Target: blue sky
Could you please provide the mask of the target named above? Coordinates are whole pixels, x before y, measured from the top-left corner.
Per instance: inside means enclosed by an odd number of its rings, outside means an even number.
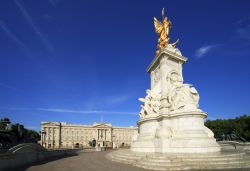
[[[150,85],[150,80],[146,70],[154,56],[157,42],[157,36],[154,31],[153,16],[161,18],[161,10],[164,6],[166,13],[173,25],[170,35],[172,41],[180,39],[178,47],[184,56],[189,58],[188,62],[183,66],[184,81],[194,85],[201,95],[200,104],[201,109],[207,112],[210,119],[221,118],[232,118],[244,114],[249,114],[250,94],[249,88],[250,82],[250,1],[242,0],[211,0],[207,1],[193,0],[110,0],[106,1],[88,0],[2,0],[0,5],[0,118],[9,117],[14,123],[19,122],[29,128],[39,130],[41,121],[63,121],[71,123],[88,124],[101,121],[110,122],[114,125],[125,126],[136,125],[140,108],[140,103],[137,99],[145,96],[145,91]]]

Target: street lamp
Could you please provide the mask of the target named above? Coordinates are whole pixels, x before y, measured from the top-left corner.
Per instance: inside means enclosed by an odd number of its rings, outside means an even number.
[[[44,144],[46,132],[45,130],[42,130],[41,133],[42,146],[43,148]],[[45,147],[46,149],[46,144]]]
[[[116,136],[114,134],[112,137],[112,146],[114,150],[116,144],[115,144],[114,140]]]

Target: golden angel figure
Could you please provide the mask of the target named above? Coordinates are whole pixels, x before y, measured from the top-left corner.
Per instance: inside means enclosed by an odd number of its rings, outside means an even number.
[[[163,19],[162,23],[155,18],[157,17],[154,17],[154,24],[156,32],[158,35],[159,36],[158,41],[157,49],[156,54],[159,54],[161,48],[162,49],[164,47],[168,44],[169,44],[169,39],[170,41],[169,34],[170,30],[172,26],[171,22],[168,18],[164,16],[164,8],[163,8],[162,13],[162,17]],[[174,48],[178,42],[178,39],[175,43],[171,44]]]

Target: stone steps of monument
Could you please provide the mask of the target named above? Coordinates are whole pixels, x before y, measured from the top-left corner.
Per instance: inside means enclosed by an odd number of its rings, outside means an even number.
[[[200,169],[218,169],[241,168],[250,168],[250,155],[246,155],[246,153],[242,152],[235,153],[227,152],[218,153],[202,154],[193,155],[181,154],[165,154],[155,153],[153,154],[137,153],[129,151],[115,151],[108,154],[107,157],[113,161],[122,163],[129,164],[147,169],[160,170],[177,170]]]
[[[243,160],[243,158],[239,159],[239,158],[221,159],[218,160],[218,159],[203,160],[199,159],[157,159],[147,158],[143,158],[143,160],[152,162],[164,163],[169,162],[174,162],[176,161],[187,162],[185,163],[190,162],[195,162],[193,163],[202,162],[211,163],[215,163],[219,164],[220,163],[225,163],[226,161],[226,163],[230,162],[239,161]]]
[[[145,157],[149,159],[166,160],[183,159],[194,160],[221,160],[219,159],[225,160],[223,159],[228,160],[232,160],[242,158],[244,157],[244,154],[236,154],[232,155],[219,155],[203,156],[198,155],[194,156],[190,155],[191,156],[183,155],[160,155],[156,156],[152,155],[152,156],[148,155]]]
[[[192,162],[190,161],[195,162],[201,162],[205,161],[210,162],[225,161],[236,161],[243,160],[243,157],[232,157],[226,158],[228,157],[222,158],[218,158],[214,157],[216,158],[206,158],[208,159],[202,158],[204,159],[198,158],[190,158],[180,159],[183,161],[190,162],[188,161]]]
[[[119,150],[114,152],[116,153],[125,154],[129,155],[127,154],[133,154],[133,152],[129,151],[122,150],[124,151],[120,150],[122,151]]]
[[[142,158],[139,156],[131,156],[127,157],[129,156],[125,156],[114,154],[113,153],[111,157],[115,158],[128,159],[136,160]]]
[[[245,163],[248,165],[250,165],[250,158],[244,158]]]
[[[113,152],[117,153],[130,154],[135,153],[129,150],[117,150]]]
[[[190,167],[187,166],[183,167],[161,167],[157,166],[159,167],[153,166],[135,166],[137,167],[146,169],[151,170],[167,171],[177,171],[190,170]]]
[[[144,159],[146,161],[138,161],[138,166],[145,165],[145,167],[149,165],[151,166],[170,167],[178,167],[189,166],[192,168],[201,169],[206,169],[213,168],[211,169],[224,168],[246,168],[249,160],[244,160],[241,156],[241,158],[236,157],[236,159],[233,155],[233,157],[225,158],[216,158],[214,159],[210,158],[210,160],[204,159],[206,158],[202,159],[196,158],[195,160],[194,158],[188,159],[189,158],[183,159],[167,159],[161,158],[159,159],[155,158],[153,159],[149,157]],[[198,162],[198,166],[197,164]]]
[[[243,158],[239,159],[231,160],[224,160],[212,161],[208,161],[204,160],[203,162],[191,161],[183,161],[189,164],[189,166],[193,168],[194,169],[220,169],[239,168],[249,168],[250,166],[250,161]]]
[[[166,163],[162,163],[143,161],[138,161],[140,162],[133,164],[138,167],[142,167],[147,169],[162,170],[186,170],[191,168],[194,169],[220,169],[239,168],[246,168],[250,167],[250,164],[246,164],[245,162],[232,162],[216,163],[204,162],[203,164],[199,163],[197,166],[197,163],[190,163],[186,164],[183,162],[177,161],[179,162]]]
[[[156,156],[150,157],[152,156],[148,156],[143,158],[141,159],[143,160],[138,160],[134,165],[138,167],[142,167],[146,169],[163,170],[186,170],[190,169],[190,167],[186,165],[184,164],[186,163],[179,161],[181,160],[176,159],[166,158],[166,156]]]
[[[244,161],[243,158],[239,159],[240,158],[222,159],[214,159],[206,160],[202,159],[204,160],[198,159],[165,159],[167,160],[163,159],[154,159],[148,158],[144,158],[142,159],[146,162],[149,162],[162,164],[167,163],[176,163],[180,162],[184,163],[197,164],[198,161],[201,164],[221,164],[238,163],[245,163],[245,159]]]
[[[112,161],[123,163],[128,164],[132,164],[136,161],[135,160],[129,159],[124,159],[118,158],[114,159],[116,158],[111,158]]]
[[[192,165],[197,165],[198,162],[201,165],[217,165],[232,164],[246,164],[246,161],[242,160],[221,160],[217,161],[219,160],[215,161],[217,160],[209,161],[196,161],[188,160],[190,161],[184,160],[186,161],[177,161],[179,162],[186,163]],[[163,165],[170,162],[173,163],[175,163],[174,159],[173,161],[156,160],[145,160],[148,162],[157,163],[159,165],[163,164]]]
[[[250,165],[248,166],[244,164],[224,164],[216,165],[212,165],[206,164],[208,165],[193,165],[195,166],[190,165],[191,168],[194,169],[229,169],[244,168],[249,168],[250,166]]]
[[[250,155],[245,155],[244,158],[246,159],[250,159]]]
[[[171,171],[184,170],[188,170],[192,169],[188,166],[182,165],[158,165],[150,163],[144,164],[146,163],[138,163],[134,164],[134,166],[146,169],[159,170],[167,170]]]
[[[148,161],[153,162],[158,162],[162,163],[167,162],[173,162],[176,160],[170,159],[164,159],[150,158],[143,158],[143,160],[144,160],[148,162]]]
[[[157,166],[172,167],[182,166],[184,165],[183,162],[177,161],[162,162],[154,161],[150,161],[150,162],[146,160],[140,160],[142,161],[138,161],[136,164],[144,165]]]
[[[113,154],[117,156],[128,157],[134,156],[135,157],[142,157],[146,155],[136,155],[130,154],[132,155],[127,155],[116,153],[118,154]]]
[[[179,155],[181,156],[175,156],[178,158],[187,158],[191,159],[189,158],[193,159],[197,158],[202,159],[210,159],[217,158],[215,159],[226,158],[239,158],[244,156],[246,154],[242,153],[240,154],[232,154],[228,155],[230,154],[226,154],[210,155],[206,155],[208,156],[202,155],[193,155],[185,156]]]
[[[142,156],[128,155],[124,155],[120,153],[112,153],[112,158],[124,160],[130,161],[133,160],[138,160],[142,158],[145,160],[149,161],[158,162],[165,163],[163,162],[168,162],[176,160],[180,160],[186,162],[207,162],[220,163],[234,161],[243,160],[243,159],[242,155],[233,155],[215,156],[205,158],[201,157],[188,157],[190,158],[184,157],[177,157],[159,156],[145,156],[147,157]]]
[[[107,155],[108,158],[114,161],[120,162],[123,163],[127,163],[131,164],[135,162],[140,159],[142,158],[139,156],[123,156],[118,153],[119,154],[113,153],[111,153]]]
[[[199,162],[198,164],[201,166],[208,165],[212,166],[225,165],[240,165],[245,164],[245,161],[241,161],[237,160],[239,161],[207,161]],[[197,165],[197,162],[193,161],[190,161],[186,162],[186,161],[184,162],[189,164],[187,165],[194,166],[192,165]]]
[[[133,154],[129,155],[118,154],[114,154],[117,156],[126,157],[142,157],[137,155],[131,155]]]
[[[212,167],[220,167],[224,168],[226,164],[227,165],[230,166],[234,165],[233,166],[245,164],[247,160],[245,160],[243,155],[241,154],[239,155],[228,155],[218,156],[214,156],[214,158],[201,158],[197,157],[197,158],[192,157],[188,158],[182,158],[182,161],[189,164],[190,165],[195,166],[208,166],[208,165]],[[197,164],[198,162],[198,165]],[[238,169],[238,166],[237,167]]]
[[[137,158],[138,157],[142,157],[146,155],[141,155],[129,154],[115,153],[112,154],[118,157],[125,157],[129,158],[133,157]]]
[[[248,158],[244,158],[244,161],[248,164],[250,164],[250,159]]]
[[[246,163],[245,167],[246,166],[245,168],[250,168],[250,163]]]
[[[131,164],[135,162],[135,160],[134,159],[130,159],[126,158],[128,159],[120,158],[118,156],[118,158],[114,156],[108,155],[107,154],[107,158],[108,158],[113,161],[127,164]]]

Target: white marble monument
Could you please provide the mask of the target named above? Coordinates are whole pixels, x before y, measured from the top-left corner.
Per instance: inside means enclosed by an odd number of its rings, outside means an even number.
[[[183,83],[182,66],[187,60],[187,58],[183,56],[179,50],[169,43],[168,45],[161,49],[147,69],[147,71],[150,75],[151,79],[151,89],[146,91],[147,97],[138,99],[144,104],[141,105],[140,118],[138,122],[139,132],[138,136],[131,145],[131,150],[137,152],[150,152],[173,153],[199,153],[216,152],[220,151],[220,147],[216,142],[213,132],[204,125],[204,119],[208,115],[199,108],[199,95],[196,89],[192,85]]]
[[[154,18],[154,23],[156,31],[159,37],[157,49],[155,57],[147,69],[147,71],[150,75],[151,79],[151,88],[146,91],[146,97],[138,100],[142,102],[141,109],[139,114],[140,118],[137,123],[139,128],[137,136],[135,133],[130,149],[127,149],[114,151],[106,155],[107,158],[113,161],[129,164],[138,167],[155,170],[168,170],[221,169],[244,168],[250,168],[250,158],[249,153],[241,150],[232,149],[230,150],[224,148],[216,142],[213,132],[204,125],[204,120],[208,115],[199,108],[199,94],[195,88],[189,84],[185,84],[183,80],[182,67],[187,60],[176,47],[178,40],[174,43],[170,44],[169,31],[171,27],[171,22],[164,15],[164,9],[162,15],[163,21],[161,22]]]
[[[169,32],[172,25],[169,19],[164,16],[164,10],[163,8],[162,15],[163,22],[161,22],[154,18],[154,23],[156,32],[158,35],[158,44],[155,58],[153,60],[147,69],[147,71],[150,75],[151,79],[151,89],[146,91],[146,97],[138,99],[144,104],[141,105],[140,118],[137,123],[139,128],[139,133],[136,139],[131,146],[131,150],[135,152],[150,152],[173,153],[201,153],[216,152],[220,151],[220,147],[216,142],[213,132],[204,125],[204,120],[208,115],[199,108],[199,95],[196,89],[192,85],[183,83],[182,66],[187,60],[176,47],[179,39],[174,43],[170,44]]]

